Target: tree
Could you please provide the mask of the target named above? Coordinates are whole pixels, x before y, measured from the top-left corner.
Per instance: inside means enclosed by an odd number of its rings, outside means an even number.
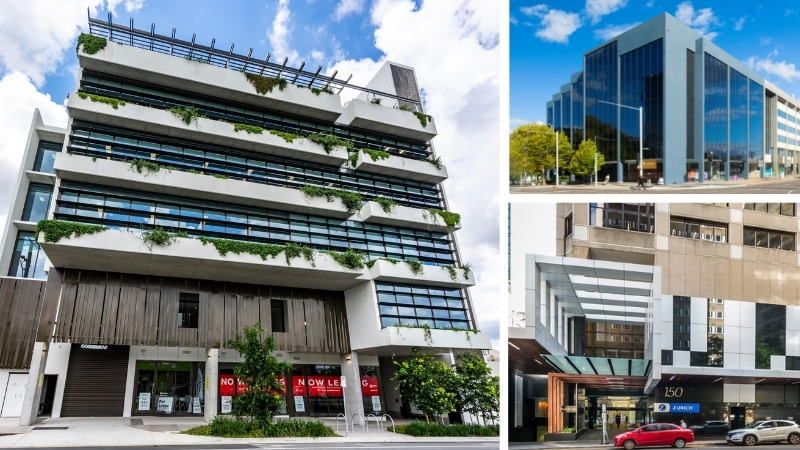
[[[457,409],[471,414],[477,417],[482,417],[484,424],[489,420],[494,420],[499,410],[500,393],[499,376],[491,376],[491,370],[480,355],[472,353],[465,353],[456,356],[455,370],[458,383]]]
[[[510,175],[521,175],[530,173],[541,172],[543,180],[547,170],[555,168],[556,140],[556,133],[546,124],[529,124],[520,126],[511,133],[509,151]],[[559,168],[567,168],[572,152],[567,136],[563,133],[559,133],[558,143],[559,151]]]
[[[570,171],[576,175],[583,176],[594,173],[595,165],[595,154],[597,157],[596,166],[599,170],[605,163],[603,155],[597,151],[597,145],[591,140],[585,140],[580,145],[578,149],[573,156],[570,165]]]
[[[273,417],[283,401],[282,393],[285,388],[277,377],[286,375],[291,369],[291,364],[287,362],[280,362],[271,354],[275,349],[274,337],[270,334],[262,341],[259,337],[264,331],[258,322],[254,327],[244,327],[244,336],[237,334],[234,340],[228,340],[228,345],[235,350],[244,358],[244,362],[237,364],[234,368],[235,378],[245,383],[247,388],[233,399],[232,409],[237,418],[247,417],[260,427],[264,427],[271,423]]]
[[[457,395],[457,381],[453,370],[444,363],[434,359],[432,355],[419,353],[419,349],[414,348],[410,358],[394,362],[397,367],[392,380],[396,380],[401,397],[407,402],[423,412],[429,423],[431,417],[437,417],[455,410]]]

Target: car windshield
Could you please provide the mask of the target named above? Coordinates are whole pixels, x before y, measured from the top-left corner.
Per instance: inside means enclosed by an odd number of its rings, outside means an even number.
[[[753,422],[745,426],[745,428],[754,428],[758,426],[763,423],[765,422],[763,421],[755,421],[757,422]]]

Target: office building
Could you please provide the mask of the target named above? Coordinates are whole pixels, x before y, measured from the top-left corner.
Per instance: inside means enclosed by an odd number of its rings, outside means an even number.
[[[511,440],[537,440],[566,426],[601,428],[603,407],[611,421],[619,414],[627,426],[651,421],[698,424],[706,420],[725,420],[735,429],[760,418],[800,418],[800,305],[800,265],[796,241],[800,224],[795,203],[636,204],[595,203],[548,205],[554,232],[537,245],[529,235],[530,205],[510,205],[510,302],[520,312],[509,328],[509,421]]]
[[[669,14],[664,13],[631,29],[585,53],[581,69],[547,103],[547,124],[567,134],[574,149],[584,140],[594,140],[606,163],[600,171],[601,179],[607,174],[612,181],[634,181],[638,179],[640,155],[644,176],[656,182],[660,177],[667,184],[720,179],[779,177],[799,173],[794,161],[800,140],[798,104],[796,100],[711,42]]]
[[[0,340],[0,416],[19,416],[26,425],[38,416],[128,416],[162,414],[213,416],[230,411],[231,400],[242,387],[233,377],[233,366],[240,358],[226,342],[257,322],[275,337],[277,357],[294,365],[287,377],[283,413],[292,416],[337,416],[347,406],[348,414],[409,414],[392,381],[394,361],[417,347],[429,347],[450,363],[455,352],[489,349],[489,337],[477,329],[468,290],[476,277],[460,259],[454,233],[460,226],[458,217],[449,211],[441,183],[449,176],[432,150],[437,121],[423,112],[414,68],[386,62],[366,87],[309,70],[157,34],[90,18],[90,33],[78,39],[79,85],[67,100],[69,119],[66,129],[49,127],[35,113],[0,254],[0,302],[5,328]],[[358,96],[343,105],[341,90],[356,89]]]

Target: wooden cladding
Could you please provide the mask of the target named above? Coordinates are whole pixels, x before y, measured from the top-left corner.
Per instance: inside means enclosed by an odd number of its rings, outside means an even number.
[[[30,365],[31,357],[37,329],[42,308],[45,289],[45,280],[10,278],[0,278],[0,369],[27,369]]]
[[[285,301],[286,333],[274,333],[277,349],[287,351],[346,353],[350,351],[344,297],[342,292],[255,285],[64,269],[52,269],[60,272],[60,301],[53,340],[59,342],[87,343],[92,344],[216,348],[226,348],[227,341],[243,331],[244,326],[251,326],[259,322],[267,332],[272,332],[271,300]],[[181,292],[199,294],[198,328],[179,328],[179,301]]]

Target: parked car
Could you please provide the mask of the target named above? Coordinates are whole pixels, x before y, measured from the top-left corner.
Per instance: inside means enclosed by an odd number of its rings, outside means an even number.
[[[725,435],[729,430],[729,424],[727,421],[719,420],[710,420],[703,423],[704,424],[688,426],[690,429],[694,431],[695,435]]]
[[[619,434],[614,437],[614,447],[623,447],[627,450],[631,450],[639,446],[670,445],[678,448],[682,448],[688,443],[694,442],[695,438],[693,430],[682,428],[674,424],[666,423],[652,423],[638,428],[634,430]]]
[[[777,442],[786,441],[791,444],[795,445],[800,443],[800,427],[794,422],[786,420],[767,420],[765,421],[756,421],[749,424],[744,428],[732,430],[727,433],[726,438],[727,443],[740,445],[742,444],[750,446],[758,443],[767,442]]]

